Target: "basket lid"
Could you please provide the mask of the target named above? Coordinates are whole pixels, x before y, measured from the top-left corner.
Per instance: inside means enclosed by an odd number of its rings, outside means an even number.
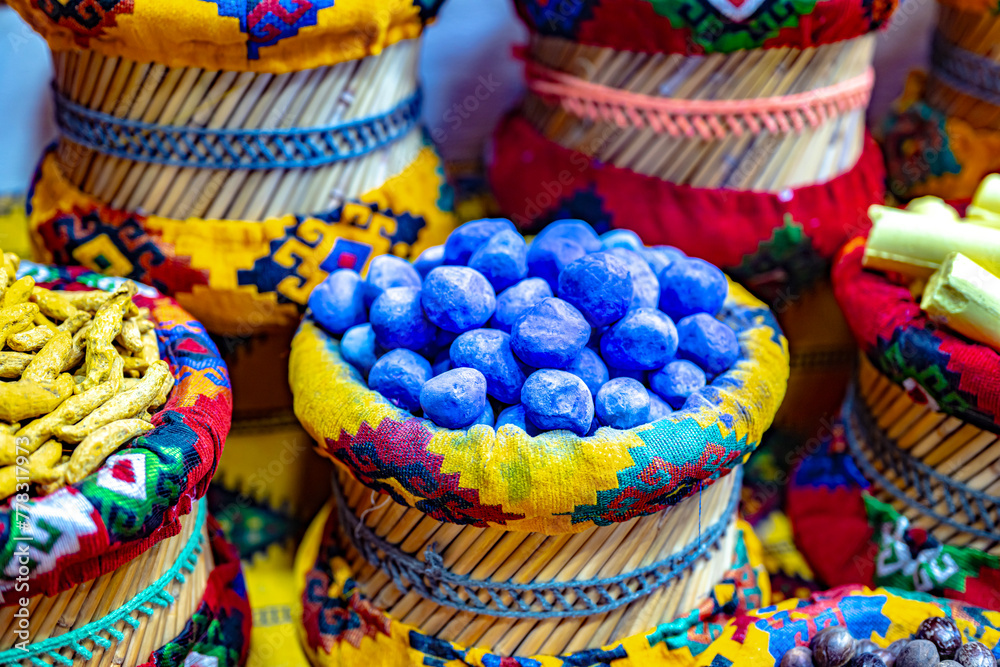
[[[862,261],[866,236],[857,236],[847,243],[836,260],[832,276],[835,294],[850,327],[862,350],[881,373],[913,393],[935,402],[939,410],[994,433],[1000,433],[1000,354],[991,348],[936,326],[925,314],[907,286],[895,281],[885,274],[863,269]]]
[[[731,52],[748,49],[786,47],[805,48],[857,37],[883,27],[897,5],[895,0],[581,0],[574,2],[557,2],[553,0],[515,0],[518,12],[530,30],[540,35],[565,38],[579,43],[628,51],[674,53],[690,55]]]
[[[567,431],[550,431],[533,438],[520,429],[477,426],[460,430],[445,429],[402,410],[368,387],[357,371],[340,356],[339,343],[306,317],[293,341],[289,369],[296,415],[319,444],[319,451],[347,469],[360,482],[438,520],[466,525],[503,527],[508,530],[559,533],[578,532],[594,525],[604,526],[656,512],[677,503],[740,464],[758,444],[784,397],[789,370],[787,343],[770,311],[741,287],[732,282],[720,318],[736,330],[741,354],[733,366],[702,391],[707,400],[653,423],[625,430],[602,427],[589,437],[578,437]]]
[[[17,503],[10,497],[0,509],[0,594],[13,590],[27,553],[32,594],[43,593],[50,596],[115,569],[179,530],[179,517],[190,512],[194,502],[205,495],[230,428],[232,399],[226,366],[204,328],[171,299],[146,286],[140,286],[134,302],[149,309],[156,323],[161,354],[177,381],[165,406],[152,417],[153,430],[137,437],[105,461],[102,466],[81,481],[44,496]],[[18,275],[32,275],[38,284],[51,289],[111,291],[125,279],[105,277],[79,268],[52,267],[22,261]]]
[[[419,36],[427,22],[433,18],[444,0],[249,0],[240,3],[232,0],[65,0],[50,2],[35,0],[12,0],[8,3],[47,40],[52,51],[89,50],[108,56],[120,56],[139,62],[153,62],[172,67],[198,67],[203,69],[281,73],[331,65],[380,53],[387,45]]]

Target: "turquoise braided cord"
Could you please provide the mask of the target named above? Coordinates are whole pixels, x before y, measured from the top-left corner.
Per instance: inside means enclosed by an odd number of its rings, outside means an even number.
[[[175,581],[186,582],[186,573],[192,572],[204,547],[204,525],[207,518],[207,503],[200,500],[195,518],[194,530],[175,561],[159,578],[122,606],[102,618],[67,633],[28,645],[27,649],[13,648],[0,652],[0,665],[10,665],[29,660],[38,667],[51,667],[57,663],[70,667],[74,661],[58,652],[68,648],[86,660],[92,658],[92,652],[81,643],[89,638],[94,644],[107,649],[111,647],[112,642],[102,635],[107,635],[120,642],[125,635],[114,627],[121,620],[136,628],[141,624],[133,613],[149,616],[155,612],[154,606],[166,607],[174,602],[174,597],[165,589]],[[47,662],[41,658],[49,658],[53,662]]]

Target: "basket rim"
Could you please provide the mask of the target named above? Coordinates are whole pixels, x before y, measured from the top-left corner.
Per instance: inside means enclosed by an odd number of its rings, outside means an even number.
[[[114,569],[180,530],[179,517],[190,512],[194,503],[206,494],[231,424],[232,400],[227,368],[204,328],[172,300],[149,286],[138,285],[137,303],[149,307],[157,324],[162,356],[170,365],[176,383],[165,406],[153,416],[154,429],[135,438],[105,460],[101,467],[80,481],[44,496],[29,498],[26,503],[15,503],[16,497],[7,498],[0,507],[0,594],[15,587],[19,575],[29,577],[32,593],[55,594]],[[77,267],[52,267],[23,260],[18,275],[32,275],[41,287],[113,290],[126,279],[103,276]],[[55,529],[50,526],[53,517],[60,517]],[[156,483],[155,494],[148,492],[149,484]],[[21,567],[27,567],[28,575],[20,574]],[[27,555],[28,564],[18,560]]]
[[[935,401],[939,410],[988,431],[1000,434],[1000,352],[945,329],[936,327],[922,310],[908,288],[892,281],[886,274],[865,269],[862,264],[866,235],[857,235],[841,249],[831,273],[835,295],[851,330],[863,352],[878,371],[900,387],[915,381],[927,396]]]
[[[290,379],[296,415],[318,444],[320,452],[348,470],[360,482],[377,491],[389,494],[399,504],[418,509],[440,521],[553,533],[578,532],[592,525],[608,525],[659,511],[682,500],[721,475],[727,474],[757,446],[784,396],[789,370],[788,345],[769,309],[732,281],[721,318],[738,331],[740,358],[705,390],[705,404],[680,410],[659,421],[623,431],[604,426],[591,436],[579,437],[567,431],[549,431],[533,437],[518,428],[477,426],[459,430],[444,429],[398,408],[367,387],[360,375],[339,354],[337,341],[306,317],[291,344]]]

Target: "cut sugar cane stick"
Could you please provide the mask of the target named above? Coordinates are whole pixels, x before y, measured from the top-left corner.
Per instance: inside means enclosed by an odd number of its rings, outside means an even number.
[[[927,283],[920,306],[932,320],[1000,351],[1000,278],[990,273],[961,253],[953,253],[946,258],[938,270]]]

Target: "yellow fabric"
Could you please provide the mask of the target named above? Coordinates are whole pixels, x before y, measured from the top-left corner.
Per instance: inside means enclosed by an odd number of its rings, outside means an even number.
[[[244,561],[243,566],[247,589],[253,612],[253,622],[250,651],[245,667],[306,667],[310,664],[298,640],[297,632],[301,611],[301,603],[297,594],[298,584],[293,571],[294,549],[289,545],[273,545],[266,554],[256,557],[249,563]]]
[[[329,274],[319,267],[330,254],[338,238],[359,242],[371,249],[367,259],[390,252],[414,257],[429,246],[443,243],[455,223],[453,214],[438,207],[443,191],[447,189],[441,164],[432,147],[424,147],[412,164],[381,186],[359,197],[360,201],[378,206],[374,214],[366,204],[346,203],[338,222],[327,222],[314,217],[288,215],[259,222],[238,220],[176,219],[115,212],[71,184],[62,173],[54,153],[45,157],[31,199],[30,224],[38,254],[49,263],[79,263],[101,273],[129,276],[164,289],[215,334],[245,336],[261,330],[294,326],[311,290]],[[105,234],[90,238],[89,224],[77,223],[82,217],[95,215],[108,225],[121,229],[124,223],[136,220],[161,253],[203,276],[204,284],[187,285],[171,271],[161,277],[134,257],[126,257]],[[397,216],[408,214],[425,222],[412,246],[400,242],[391,248],[389,237],[397,231]],[[252,271],[261,259],[275,272],[286,274],[273,291],[241,279],[240,272]],[[58,232],[51,228],[59,221],[61,225]],[[96,263],[100,257],[109,267]],[[42,228],[52,231],[46,238]]]
[[[6,252],[12,252],[23,258],[31,258],[31,251],[28,230],[27,218],[24,204],[26,198],[22,195],[0,196],[0,247]]]
[[[577,437],[565,431],[552,431],[533,438],[520,429],[495,429],[481,426],[465,430],[441,429],[426,421],[432,433],[422,465],[430,478],[457,474],[460,488],[473,490],[483,511],[478,518],[510,530],[555,533],[579,532],[593,525],[589,516],[575,515],[583,507],[615,505],[606,496],[627,492],[645,475],[659,476],[661,467],[684,466],[683,472],[698,474],[696,456],[704,456],[702,437],[721,449],[707,458],[726,456],[747,443],[756,444],[771,422],[783,397],[788,376],[788,343],[767,324],[758,322],[758,326],[738,333],[742,349],[748,351],[726,375],[733,381],[720,388],[721,404],[703,408],[691,418],[674,418],[628,430],[602,429],[590,437]],[[320,445],[321,452],[330,450],[328,439],[336,442],[350,436],[393,427],[412,417],[366,387],[354,370],[339,355],[338,344],[310,321],[304,320],[292,344],[289,373],[297,417]],[[414,507],[421,499],[403,486],[416,474],[412,469],[396,470],[393,461],[368,462],[371,468],[386,464],[372,474],[398,494],[396,500]],[[763,309],[763,305],[737,284],[730,283],[730,304]],[[672,460],[648,462],[634,458],[637,451],[648,457],[654,444],[657,452],[669,451]],[[522,517],[503,520],[500,511]]]
[[[302,16],[268,17],[257,2],[226,0],[115,0],[99,3],[83,3],[78,0],[10,0],[9,4],[46,40],[53,51],[92,50],[107,56],[120,56],[139,62],[154,62],[173,67],[199,67],[203,69],[281,73],[325,66],[378,54],[387,46],[402,40],[420,36],[424,25],[414,0],[350,0],[295,2],[297,10],[313,7]],[[268,34],[270,24],[290,32],[274,44],[251,48],[253,37],[241,23],[259,22],[260,33]],[[58,24],[42,8],[51,4],[60,17]]]

